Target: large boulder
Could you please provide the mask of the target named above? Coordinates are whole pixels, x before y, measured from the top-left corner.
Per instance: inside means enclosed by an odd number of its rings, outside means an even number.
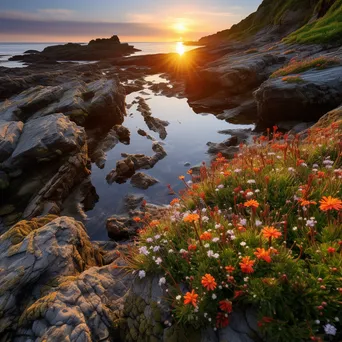
[[[335,108],[342,103],[342,65],[336,67],[320,70],[315,69],[307,71],[299,75],[296,75],[293,82],[287,82],[287,78],[280,77],[276,78],[271,78],[260,86],[260,88],[255,92],[255,96],[258,106],[258,114],[261,121],[269,125],[278,122],[276,121],[295,120],[314,121],[327,112]]]
[[[26,167],[35,162],[40,162],[49,161],[57,158],[64,154],[72,153],[78,151],[86,142],[85,130],[78,126],[62,114],[53,114],[48,116],[31,120],[25,124],[17,145],[12,155],[2,166],[6,169],[16,169]]]
[[[21,121],[17,122],[14,121],[10,122],[4,121],[0,121],[0,162],[2,162],[11,156],[17,145],[18,141],[23,129],[23,124]]]
[[[0,237],[0,336],[5,338],[7,334],[11,335],[15,333],[20,322],[19,317],[27,308],[44,293],[48,293],[58,282],[59,277],[66,276],[75,276],[90,266],[102,265],[102,258],[99,251],[95,250],[90,242],[84,227],[82,223],[76,222],[73,218],[65,217],[48,216],[30,221],[21,221]],[[48,315],[49,319],[59,317],[64,317],[63,312],[53,308]],[[49,301],[56,296],[52,295],[45,302],[44,309],[49,312]],[[6,337],[5,341],[14,340]]]

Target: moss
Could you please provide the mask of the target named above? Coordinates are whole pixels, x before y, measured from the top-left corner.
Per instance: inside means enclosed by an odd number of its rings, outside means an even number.
[[[306,82],[300,77],[298,76],[287,76],[282,78],[282,81],[288,83],[294,83],[298,84]]]
[[[342,0],[337,0],[327,5],[327,8],[331,7],[330,8],[325,15],[317,20],[302,27],[298,30],[294,32],[284,39],[285,43],[302,43],[306,44],[317,43],[332,43],[338,45],[342,42]],[[316,9],[319,14],[320,5],[322,8],[322,3],[327,1],[321,1],[318,5]]]
[[[321,57],[308,59],[296,61],[292,61],[286,66],[278,70],[271,75],[271,78],[282,76],[286,76],[290,74],[294,74],[301,73],[307,71],[311,69],[315,69],[320,70],[325,69],[331,66],[338,65],[341,63],[338,59],[323,56]]]

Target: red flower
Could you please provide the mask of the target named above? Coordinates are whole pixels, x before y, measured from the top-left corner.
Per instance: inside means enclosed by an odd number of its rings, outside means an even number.
[[[329,247],[327,250],[328,253],[332,254],[336,252],[336,249],[332,247]]]
[[[229,265],[230,266],[226,266],[225,268],[228,273],[232,273],[235,269],[233,266]]]
[[[195,244],[192,244],[188,246],[188,251],[196,251],[197,247]]]
[[[214,277],[209,274],[204,274],[206,275],[202,277],[201,283],[208,291],[213,290],[216,288],[217,284]]]
[[[216,317],[216,327],[219,328],[224,328],[228,326],[229,324],[229,320],[226,314],[222,313],[218,313]]]
[[[253,273],[254,271],[253,266],[255,262],[254,260],[250,260],[250,258],[249,256],[245,256],[247,257],[242,258],[242,262],[239,264],[243,273],[248,273],[246,274]]]
[[[232,302],[231,302],[228,300],[223,300],[219,302],[219,306],[221,310],[227,312],[227,313],[231,313],[233,311],[232,308]]]

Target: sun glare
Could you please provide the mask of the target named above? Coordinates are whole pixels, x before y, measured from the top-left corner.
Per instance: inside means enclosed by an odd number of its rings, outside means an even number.
[[[187,29],[184,23],[176,23],[174,26],[174,30],[175,28],[176,32],[181,33],[185,33],[183,32],[187,31]]]
[[[185,50],[185,48],[182,42],[177,42],[176,49],[177,53],[181,56],[184,54]]]

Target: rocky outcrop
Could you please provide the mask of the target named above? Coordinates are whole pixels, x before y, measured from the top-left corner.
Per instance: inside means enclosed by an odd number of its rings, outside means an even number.
[[[23,123],[19,121],[20,122],[10,121],[11,122],[4,121],[0,121],[0,162],[2,162],[11,156],[16,147],[23,129]]]
[[[132,177],[137,170],[142,169],[148,169],[153,168],[155,164],[166,156],[166,153],[163,147],[158,142],[154,142],[152,148],[155,153],[152,157],[147,156],[143,154],[130,154],[124,153],[120,154],[125,158],[116,162],[116,168],[111,171],[106,177],[107,183],[111,184],[114,182],[121,183],[125,182],[128,178]]]
[[[124,101],[125,97],[124,89],[119,83],[118,79],[114,76],[110,79],[105,78],[102,74],[100,79],[90,81],[84,76],[71,71],[70,75],[63,75],[63,79],[59,85],[38,85],[31,87],[17,95],[13,96],[6,101],[0,103],[0,120],[11,121],[25,121],[56,113],[63,113],[71,119],[82,126],[86,125],[94,127],[103,124],[113,124],[122,122],[125,111]],[[55,75],[52,73],[40,76],[48,79],[43,81],[46,84],[52,84],[54,80],[48,80]],[[57,75],[61,77],[61,72]],[[96,78],[96,72],[94,76]]]
[[[131,184],[135,187],[142,189],[147,189],[151,186],[159,182],[158,181],[158,180],[144,173],[140,172],[136,173],[131,177]]]
[[[74,153],[80,151],[82,147],[86,142],[85,131],[62,114],[54,114],[44,117],[31,120],[25,124],[23,130],[16,147],[10,158],[3,164],[3,168],[11,170],[24,168],[35,163],[47,162],[57,158],[64,154]]]
[[[61,45],[55,45],[47,47],[41,52],[37,52],[29,53],[28,51],[23,55],[12,56],[9,60],[22,61],[29,63],[50,63],[60,61],[92,61],[110,59],[131,54],[139,50],[126,43],[121,43],[118,37],[115,35],[110,38],[91,40],[88,45],[72,43]]]
[[[255,92],[255,96],[258,106],[258,115],[262,122],[268,125],[273,124],[277,121],[288,120],[295,120],[299,118],[305,121],[312,121],[316,120],[326,112],[335,108],[342,103],[342,66],[335,67],[322,70],[310,70],[298,75],[300,82],[289,83],[280,78],[271,78],[266,82]]]
[[[21,221],[0,237],[0,334],[4,339],[4,341],[15,340],[14,336],[18,332],[17,328],[27,322],[35,314],[37,319],[47,313],[46,319],[39,324],[32,322],[31,329],[35,330],[39,337],[38,331],[44,332],[45,327],[54,322],[58,325],[59,320],[66,316],[66,312],[58,309],[58,305],[53,309],[51,305],[57,296],[51,291],[60,277],[75,276],[89,267],[101,264],[102,260],[100,253],[92,247],[83,225],[71,218],[65,217],[57,218],[53,215],[28,221]],[[40,300],[40,306],[33,304],[38,298],[46,293],[45,300]],[[17,337],[24,335],[26,339],[30,337],[25,335],[28,330],[20,332]]]

